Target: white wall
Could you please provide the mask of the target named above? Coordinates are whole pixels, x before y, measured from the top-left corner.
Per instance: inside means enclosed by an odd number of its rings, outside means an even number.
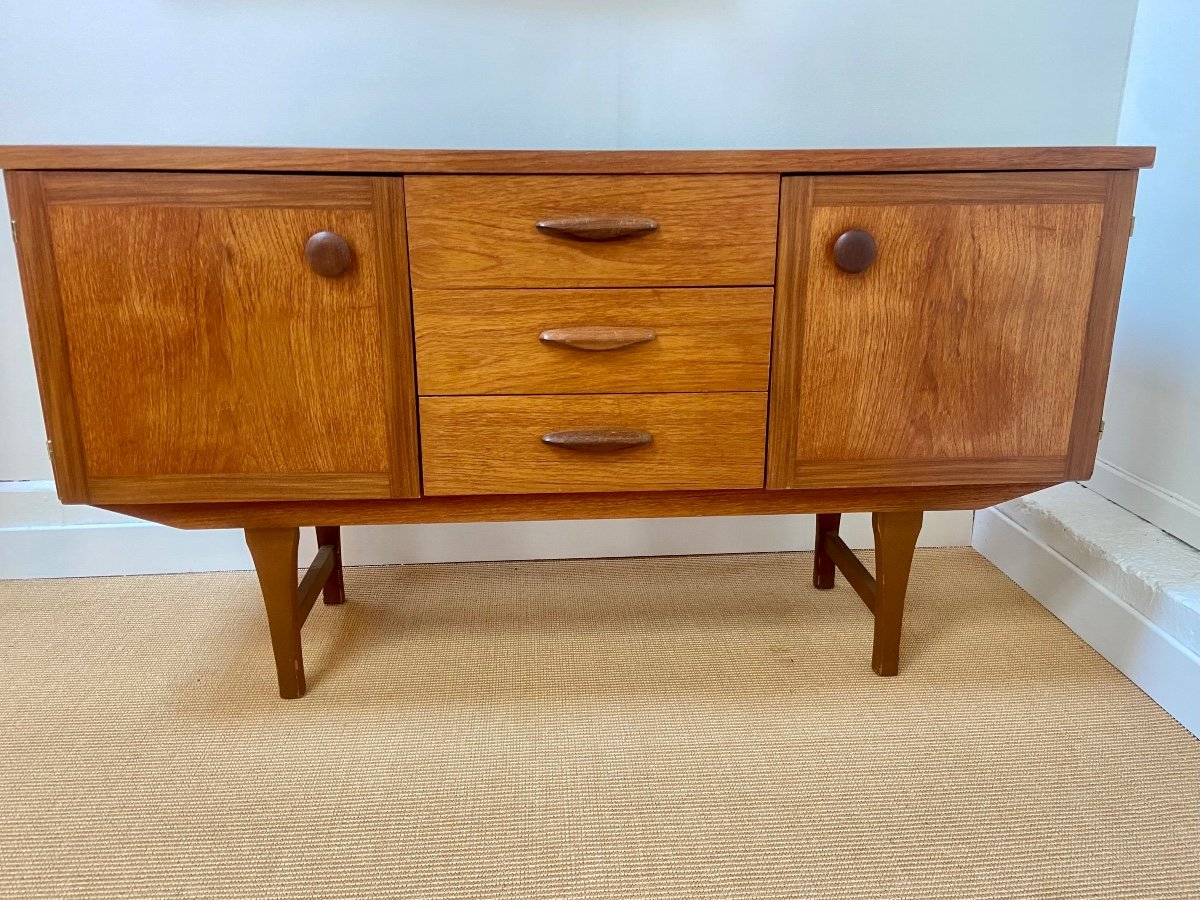
[[[158,143],[425,147],[660,148],[1105,144],[1114,142],[1136,0],[756,0],[619,0],[587,4],[558,0],[362,0],[241,3],[233,0],[124,0],[118,3],[0,0],[0,143]],[[50,478],[11,244],[0,238],[0,481]],[[584,555],[593,546],[627,547],[632,533],[645,548],[741,549],[755,528],[687,531],[681,523],[590,524],[561,553]],[[37,546],[67,547],[57,525],[88,521],[79,511],[64,512],[23,490],[0,491],[0,528],[24,542],[31,526],[49,527]],[[535,526],[511,525],[437,531],[446,558],[535,547],[540,534]],[[931,517],[927,537],[942,542],[969,543],[969,516]],[[10,540],[7,573],[38,551]],[[808,527],[784,520],[785,543],[804,546]],[[138,543],[130,537],[127,555],[134,567]]]
[[[1149,143],[1158,145],[1156,166],[1141,176],[1135,210],[1136,230],[1131,242],[1104,416],[1106,421],[1096,476],[1088,485],[1195,546],[1200,546],[1200,3],[1195,0],[1142,0],[1137,15],[1118,138],[1121,143]]]
[[[1062,485],[981,513],[976,521],[974,546],[1130,678],[1193,733],[1200,737],[1200,657],[1197,640],[1200,593],[1200,501],[1200,4],[1194,0],[1141,0],[1138,8],[1118,141],[1158,145],[1156,167],[1141,174],[1135,211],[1137,226],[1131,241],[1105,410],[1106,424],[1095,475],[1085,487]]]

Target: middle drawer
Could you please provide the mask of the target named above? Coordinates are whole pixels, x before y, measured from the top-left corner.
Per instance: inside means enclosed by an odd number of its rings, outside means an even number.
[[[495,290],[415,290],[413,296],[419,393],[423,395],[534,394],[662,392],[766,391],[768,382],[773,294],[772,288],[709,288],[701,289]]]

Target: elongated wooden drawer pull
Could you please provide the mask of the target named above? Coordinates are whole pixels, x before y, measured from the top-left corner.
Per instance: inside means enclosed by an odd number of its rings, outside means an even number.
[[[644,217],[618,215],[613,216],[583,215],[545,219],[537,222],[536,227],[541,233],[584,241],[607,241],[643,235],[656,231],[659,225],[655,220]]]
[[[652,436],[649,432],[631,429],[578,429],[552,432],[542,436],[542,442],[549,445],[582,452],[601,453],[627,449],[652,443]]]
[[[576,326],[550,329],[543,331],[540,336],[541,342],[590,351],[600,351],[613,350],[649,342],[656,338],[656,332],[651,329],[639,327],[607,326]]]

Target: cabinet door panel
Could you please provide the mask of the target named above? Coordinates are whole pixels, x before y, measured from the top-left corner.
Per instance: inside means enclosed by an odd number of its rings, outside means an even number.
[[[89,495],[94,502],[414,496],[418,493],[413,404],[402,399],[412,392],[411,352],[395,352],[408,338],[401,235],[395,231],[402,219],[399,180],[276,176],[68,175],[45,175],[46,208]],[[351,247],[351,266],[337,277],[321,277],[305,262],[305,241],[318,231],[334,231]]]
[[[789,179],[784,189],[784,212],[773,368],[769,486],[785,487],[1054,481],[1066,478],[1081,374],[1087,346],[1109,173],[1071,173],[1048,184],[1044,176],[1002,174]],[[866,270],[852,275],[837,265],[832,244],[847,230],[865,230],[874,237],[879,254]]]

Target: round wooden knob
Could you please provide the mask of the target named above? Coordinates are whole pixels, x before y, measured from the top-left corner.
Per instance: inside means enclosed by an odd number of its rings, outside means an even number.
[[[860,273],[870,267],[877,257],[878,249],[875,239],[869,232],[855,229],[844,232],[836,240],[833,247],[834,259],[839,268],[848,273]]]
[[[339,235],[330,231],[320,231],[310,237],[305,246],[305,258],[310,269],[318,275],[329,278],[338,277],[348,270],[353,260],[353,253],[348,243]]]

